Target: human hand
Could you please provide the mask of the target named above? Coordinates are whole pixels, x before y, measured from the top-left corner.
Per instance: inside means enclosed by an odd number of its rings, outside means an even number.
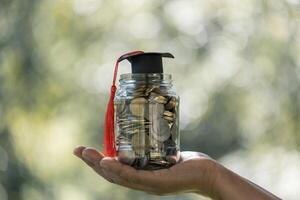
[[[121,163],[115,158],[106,157],[100,152],[92,148],[88,148],[81,146],[74,149],[74,154],[80,158],[101,176],[110,182],[130,188],[145,191],[145,192],[159,195],[163,195],[184,192],[195,192],[207,196],[214,197],[216,192],[214,186],[216,175],[216,171],[217,163],[204,154],[196,152],[181,152],[179,163],[167,169],[156,170],[154,171],[137,170],[130,166]]]
[[[157,170],[153,171],[137,170],[130,166],[123,164],[116,158],[106,157],[100,152],[92,148],[87,148],[82,146],[74,149],[74,154],[80,158],[101,176],[110,182],[130,188],[144,191],[152,194],[163,195],[184,192],[195,192],[215,199],[230,200],[250,200],[254,199],[259,200],[276,200],[280,199],[271,193],[224,167],[204,154],[196,152],[181,152],[179,163],[167,169]]]

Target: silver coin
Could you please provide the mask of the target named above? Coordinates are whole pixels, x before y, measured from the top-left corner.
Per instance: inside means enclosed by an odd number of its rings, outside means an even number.
[[[137,134],[145,134],[145,130],[140,129],[136,128],[131,128],[133,129],[128,129],[123,132],[127,135],[133,135],[133,136]]]
[[[158,119],[156,118],[161,118],[163,116],[164,110],[164,106],[162,104],[156,103],[150,103],[149,106],[149,118],[150,122],[154,122],[152,121]]]
[[[138,124],[142,124],[147,122],[148,124],[148,121],[147,120],[143,118],[139,118],[135,116],[129,115],[127,115],[126,118],[121,118],[117,119],[117,123],[121,125],[125,125]]]
[[[166,161],[162,159],[161,160],[161,156],[159,159],[153,160],[149,160],[149,164],[151,167],[155,167],[156,166],[162,168],[160,167],[165,167],[169,165],[170,164]]]
[[[136,159],[138,160],[138,164],[137,164],[139,169],[142,169],[146,167],[148,163],[148,158],[146,156]]]
[[[118,135],[116,139],[116,143],[117,145],[126,144],[131,144],[131,143],[127,137],[123,135]]]
[[[118,148],[117,155],[119,161],[125,164],[132,165],[135,160],[136,157],[131,145],[127,144],[120,144]]]
[[[150,129],[151,130],[150,133],[151,137],[160,142],[162,142],[166,140],[170,137],[170,127],[168,121],[162,118],[158,119],[157,119],[153,124]]]
[[[151,140],[152,142],[150,143],[155,143],[156,140],[161,141],[163,141],[167,139],[170,135],[170,128],[168,122],[164,119],[162,118],[164,111],[164,106],[161,104],[158,103],[154,104],[150,104],[149,107],[149,119],[152,123],[152,127],[151,125],[150,128],[149,133],[152,139]]]
[[[123,115],[123,114],[125,110],[125,104],[121,102],[116,103],[114,104],[114,108],[116,112],[117,116],[119,116]]]

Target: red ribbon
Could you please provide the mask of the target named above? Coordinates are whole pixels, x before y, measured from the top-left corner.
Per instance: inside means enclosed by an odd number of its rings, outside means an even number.
[[[120,62],[122,57],[127,56],[136,55],[144,53],[143,51],[133,51],[127,53],[123,55],[118,58],[115,64],[113,80],[111,88],[110,96],[106,111],[104,129],[104,155],[112,157],[116,156],[115,136],[114,129],[114,99],[117,87],[115,86],[117,75],[119,62]]]

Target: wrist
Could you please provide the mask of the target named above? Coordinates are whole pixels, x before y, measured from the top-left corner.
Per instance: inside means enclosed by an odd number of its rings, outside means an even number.
[[[279,199],[279,198],[260,187],[252,183],[248,180],[236,174],[230,170],[219,164],[218,163],[218,167],[217,167],[215,179],[213,187],[214,189],[211,198],[218,200],[227,199],[234,200],[238,200],[243,199],[245,200],[249,199],[264,200],[275,200]]]
[[[204,195],[213,199],[219,199],[220,194],[221,190],[220,186],[222,185],[220,182],[222,175],[223,172],[224,174],[224,167],[215,161],[211,159],[207,159],[204,164],[203,162],[199,163],[199,168],[200,166],[199,172],[200,172],[198,177],[197,178],[198,182],[197,183],[197,193],[203,195]]]
[[[213,161],[214,165],[213,164],[213,169],[212,174],[210,188],[209,192],[209,197],[213,199],[218,200],[222,199],[222,194],[223,180],[224,174],[226,174],[226,168],[224,167],[220,164],[215,161]]]
[[[224,199],[224,187],[228,187],[225,185],[228,185],[230,181],[233,177],[232,176],[232,172],[220,164],[218,164],[216,171],[215,179],[213,187],[214,187],[213,196],[210,197],[217,200],[221,200]]]

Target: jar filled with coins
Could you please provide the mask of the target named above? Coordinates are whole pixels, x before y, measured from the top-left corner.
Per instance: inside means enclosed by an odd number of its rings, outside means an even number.
[[[118,159],[122,162],[132,166],[138,169],[157,170],[155,169],[167,168],[175,164],[179,159],[179,148],[180,144],[179,127],[179,98],[172,89],[172,80],[171,75],[162,73],[162,61],[161,57],[174,57],[170,54],[154,53],[145,53],[143,54],[134,56],[127,58],[131,63],[133,68],[133,73],[125,74],[121,74],[119,82],[120,84],[114,99],[115,121],[116,145]]]

